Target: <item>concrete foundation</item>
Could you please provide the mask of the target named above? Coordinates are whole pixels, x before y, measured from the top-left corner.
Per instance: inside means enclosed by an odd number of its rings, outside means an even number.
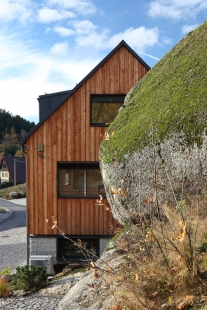
[[[29,239],[30,251],[30,256],[33,255],[52,255],[53,259],[53,264],[57,263],[57,239],[55,238],[48,238],[40,237],[42,238],[32,237],[30,235]]]

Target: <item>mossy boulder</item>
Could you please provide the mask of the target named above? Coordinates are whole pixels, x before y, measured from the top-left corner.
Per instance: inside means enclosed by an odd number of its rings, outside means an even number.
[[[126,97],[124,107],[108,129],[109,140],[103,141],[100,150],[100,164],[108,200],[111,206],[114,217],[122,223],[125,223],[139,213],[157,212],[157,208],[163,203],[176,204],[192,195],[198,194],[205,188],[207,173],[207,64],[206,58],[207,52],[207,22],[206,22],[182,39],[169,53],[165,55],[129,93]]]

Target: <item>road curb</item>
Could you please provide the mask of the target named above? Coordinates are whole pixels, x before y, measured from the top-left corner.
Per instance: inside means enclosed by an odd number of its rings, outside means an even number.
[[[5,210],[6,210],[6,213],[1,213],[0,211],[0,223],[6,220],[11,216],[12,216],[13,212],[9,209],[5,207],[0,207]]]

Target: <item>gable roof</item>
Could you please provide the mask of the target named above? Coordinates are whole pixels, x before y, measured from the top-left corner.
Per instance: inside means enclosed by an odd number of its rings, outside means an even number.
[[[20,144],[23,145],[28,138],[45,122],[66,100],[80,87],[100,68],[117,50],[123,46],[147,69],[148,70],[152,69],[147,65],[147,63],[130,47],[123,39],[103,60],[88,74],[70,91],[68,93],[55,107],[50,110],[48,114],[44,116],[38,124],[32,128],[26,136],[21,140]]]
[[[5,162],[11,178],[14,183],[14,160],[16,160],[16,183],[18,184],[25,183],[26,181],[26,161],[25,157],[15,157],[7,156],[2,159],[5,161]]]

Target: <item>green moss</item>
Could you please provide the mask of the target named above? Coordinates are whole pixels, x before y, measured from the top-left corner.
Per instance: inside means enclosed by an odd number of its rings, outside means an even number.
[[[207,21],[201,26],[189,34],[183,39],[152,69],[148,73],[138,84],[132,95],[130,100],[126,107],[120,112],[108,130],[109,134],[114,133],[108,141],[103,141],[101,148],[101,159],[105,162],[112,162],[112,160],[124,161],[124,156],[131,153],[137,149],[142,149],[152,142],[152,132],[158,142],[162,142],[165,138],[169,138],[174,133],[183,132],[185,137],[184,143],[187,146],[197,143],[199,147],[202,143],[202,133],[206,127],[207,111],[207,64],[206,60],[207,42]]]

